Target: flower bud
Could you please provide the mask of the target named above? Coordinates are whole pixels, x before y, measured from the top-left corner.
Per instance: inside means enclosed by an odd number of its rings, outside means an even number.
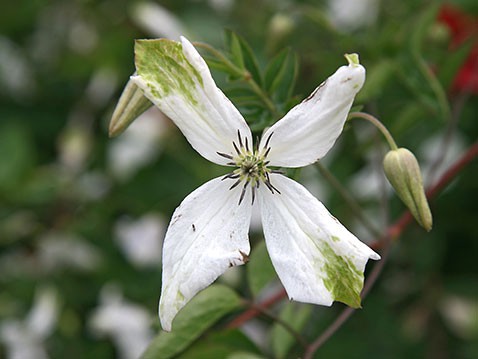
[[[418,162],[412,152],[404,148],[389,151],[386,155],[383,162],[384,170],[387,178],[400,198],[408,208],[418,223],[428,231],[432,229],[432,217],[423,186],[422,179]]]
[[[140,115],[153,105],[143,94],[142,90],[130,79],[126,85],[117,104],[112,116],[109,127],[109,136],[114,137],[120,134]]]

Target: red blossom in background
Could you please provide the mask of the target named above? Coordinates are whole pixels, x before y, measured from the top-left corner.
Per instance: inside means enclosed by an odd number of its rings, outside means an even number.
[[[467,58],[455,76],[452,86],[452,91],[467,91],[478,95],[478,17],[469,15],[465,13],[457,7],[449,4],[444,4],[441,8],[437,17],[438,21],[444,24],[448,27],[451,34],[450,49],[455,49],[467,41],[472,40],[474,44]]]

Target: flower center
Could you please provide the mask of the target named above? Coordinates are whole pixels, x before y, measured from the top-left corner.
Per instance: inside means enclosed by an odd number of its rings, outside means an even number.
[[[263,148],[259,149],[258,147],[252,150],[250,149],[247,137],[243,139],[238,129],[238,144],[233,140],[233,145],[236,152],[235,156],[218,152],[218,155],[232,160],[227,164],[237,167],[235,170],[223,177],[223,180],[230,179],[236,179],[234,183],[229,189],[231,190],[243,182],[242,191],[239,200],[239,206],[244,198],[248,184],[251,188],[252,200],[252,204],[254,203],[256,192],[259,187],[261,182],[265,184],[268,189],[273,193],[281,193],[271,183],[269,173],[281,173],[280,171],[272,170],[266,166],[270,163],[266,159],[270,151],[269,142],[273,134],[270,134]]]

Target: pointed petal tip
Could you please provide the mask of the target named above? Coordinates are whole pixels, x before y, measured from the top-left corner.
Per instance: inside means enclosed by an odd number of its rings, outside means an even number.
[[[183,43],[191,43],[185,36],[181,35],[180,38],[180,42]]]
[[[161,326],[163,331],[167,332],[171,332],[172,331],[172,327],[170,322],[166,322],[168,321],[162,319],[160,315],[160,320]]]
[[[369,258],[373,260],[381,260],[381,256],[375,252],[372,252],[372,253]]]

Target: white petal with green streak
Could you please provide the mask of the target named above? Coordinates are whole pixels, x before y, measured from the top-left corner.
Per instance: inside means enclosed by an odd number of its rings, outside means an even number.
[[[265,146],[265,142],[273,132],[269,142],[271,148],[268,158],[271,166],[301,167],[315,162],[326,154],[336,141],[342,130],[355,96],[362,86],[365,80],[365,70],[361,65],[351,64],[340,68],[314,91],[308,98],[288,112],[285,117],[269,128],[262,137],[261,147]]]
[[[229,189],[231,182],[216,178],[206,183],[187,196],[175,211],[168,228],[164,242],[163,255],[162,290],[160,301],[159,314],[163,330],[170,331],[172,322],[177,313],[195,294],[209,285],[229,267],[244,264],[250,251],[248,233],[252,207],[248,201],[243,201],[239,206],[238,203],[242,188]]]
[[[207,159],[215,163],[225,165],[229,160],[218,155],[217,151],[231,155],[235,154],[232,142],[237,140],[237,132],[240,131],[242,137],[252,143],[252,137],[248,125],[240,113],[216,85],[205,62],[188,40],[181,38],[181,43],[167,39],[151,40],[137,40],[135,44],[135,62],[138,76],[132,77],[138,86],[143,90],[146,97],[161,109],[178,126],[195,150]]]
[[[334,300],[342,302],[354,308],[360,307],[360,295],[363,285],[365,264],[370,259],[379,260],[380,256],[359,240],[332,216],[323,205],[300,184],[282,175],[271,174],[271,182],[281,193],[272,193],[264,186],[260,188],[260,204],[266,244],[273,264],[287,292],[290,299],[303,302],[330,306]]]

